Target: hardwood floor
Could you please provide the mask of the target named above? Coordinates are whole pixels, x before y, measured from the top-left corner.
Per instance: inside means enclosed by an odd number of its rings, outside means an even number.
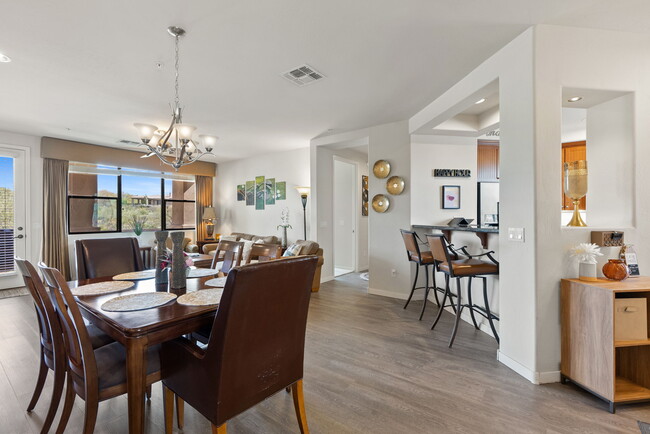
[[[446,348],[454,316],[445,312],[435,332],[428,330],[437,309],[431,303],[422,322],[418,321],[421,302],[412,302],[407,310],[402,309],[402,301],[368,295],[362,287],[368,284],[353,273],[322,285],[320,292],[312,295],[306,345],[304,388],[308,422],[312,433],[611,433],[622,432],[637,433],[636,420],[650,421],[650,404],[623,406],[613,415],[609,414],[604,403],[571,385],[534,386],[495,360],[496,344],[493,339],[465,323],[461,324],[453,349]],[[51,382],[49,378],[38,406],[31,415],[24,412],[34,386],[38,357],[38,332],[34,310],[28,297],[0,299],[0,433],[38,433],[47,409]],[[229,433],[299,433],[290,393],[283,391],[227,423]],[[96,433],[127,433],[126,397],[120,397],[100,404]],[[163,433],[163,409],[161,385],[154,385],[154,398],[146,407],[147,433]],[[211,433],[210,424],[190,407],[185,407],[185,433]],[[83,403],[78,398],[66,432],[79,433],[83,419]]]

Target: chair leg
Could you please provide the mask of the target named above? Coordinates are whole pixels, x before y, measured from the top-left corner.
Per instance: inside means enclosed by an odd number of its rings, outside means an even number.
[[[461,300],[462,299],[461,294],[461,285],[460,278],[456,278],[457,286],[457,302],[456,317],[454,326],[450,340],[448,346],[450,348],[452,347],[457,331],[459,324],[462,311]]]
[[[63,409],[57,429],[55,434],[63,434],[67,425],[73,406],[74,401],[76,396],[70,375],[68,373],[67,379],[65,400]]]
[[[45,363],[43,352],[43,350],[41,347],[40,362],[39,371],[38,375],[37,380],[33,394],[29,404],[27,408],[27,412],[31,412],[36,405],[40,397],[47,375],[49,369]]]
[[[226,423],[225,423],[218,427],[216,425],[212,424],[212,434],[227,434],[226,427]]]
[[[483,276],[483,288],[484,302],[484,306],[486,310],[489,323],[492,331],[497,343],[501,343],[493,321],[493,316],[490,309],[487,291],[487,278]]]
[[[164,410],[164,416],[165,434],[172,434],[173,424],[173,417],[174,397],[174,393],[168,388],[163,384],[162,386],[163,390]]]
[[[419,271],[419,266],[420,265],[416,264],[416,272],[411,291],[409,296],[403,308],[403,309],[407,309],[406,308],[410,302],[414,293],[416,287]]]
[[[294,406],[301,434],[309,434],[309,430],[307,422],[304,402],[303,387],[303,380],[301,379],[292,385],[292,390]]]
[[[468,302],[471,318],[474,326],[477,330],[479,329],[475,316],[474,310],[474,306],[472,300],[472,277],[469,277],[468,286]]]
[[[436,266],[434,263],[432,266],[432,286],[436,303],[440,308],[440,302],[438,294],[438,289],[436,281]]]
[[[96,396],[86,396],[85,403],[84,425],[83,434],[92,434],[94,431],[98,410],[98,405],[99,403],[97,394]]]
[[[425,292],[424,297],[423,304],[420,315],[419,320],[423,320],[422,319],[426,306],[430,289],[429,284],[429,267],[430,266],[426,265],[424,266],[425,272]]]
[[[444,310],[445,304],[447,300],[448,295],[453,306],[453,301],[449,295],[450,294],[449,283],[449,279],[448,275],[445,275],[445,280],[446,282],[444,295],[443,296],[442,305],[440,305],[437,315],[431,327],[431,330],[433,330],[437,324]]]
[[[449,275],[446,275],[446,287],[448,288],[449,292],[450,303],[453,313],[456,314],[456,307],[454,303],[453,304],[453,299],[450,287],[450,283],[449,282],[450,278]]]
[[[48,433],[57,412],[65,384],[65,380],[66,376],[64,367],[62,366],[54,370],[54,381],[51,400],[49,409],[41,431],[42,434]]]
[[[177,425],[179,429],[182,429],[184,425],[184,401],[177,395],[175,396],[175,400],[177,415]]]

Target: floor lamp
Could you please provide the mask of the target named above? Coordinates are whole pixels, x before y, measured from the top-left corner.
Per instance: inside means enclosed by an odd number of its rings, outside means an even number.
[[[310,190],[310,187],[300,186],[296,188],[301,197],[303,209],[304,231],[304,240],[307,240],[306,233],[306,210],[307,198],[309,194]]]

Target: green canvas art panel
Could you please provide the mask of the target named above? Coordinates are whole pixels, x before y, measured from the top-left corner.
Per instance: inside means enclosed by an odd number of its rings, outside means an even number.
[[[270,178],[265,180],[266,205],[271,205],[275,204],[276,196],[276,185],[275,178]]]
[[[237,201],[244,201],[245,199],[245,184],[240,184],[242,185],[237,185]]]
[[[277,182],[276,185],[276,200],[286,200],[286,183],[287,182],[283,181],[281,182]]]
[[[265,184],[264,186],[265,176],[259,176],[255,178],[255,210],[265,210]]]
[[[255,203],[255,181],[246,181],[245,187],[246,205],[249,206],[253,206]]]

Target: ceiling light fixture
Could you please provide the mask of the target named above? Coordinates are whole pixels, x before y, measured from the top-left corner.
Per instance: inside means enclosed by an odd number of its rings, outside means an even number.
[[[1,53],[0,54],[0,63],[8,63],[12,61],[13,60],[9,57]]]
[[[474,103],[476,104],[480,104],[485,102],[486,100],[486,98],[483,98],[479,99],[479,100]]]
[[[177,172],[180,167],[193,163],[205,155],[212,154],[212,150],[218,138],[214,136],[204,135],[199,135],[199,140],[193,139],[192,135],[197,127],[182,123],[182,111],[179,96],[179,39],[186,33],[183,28],[172,26],[167,29],[170,35],[174,37],[175,51],[175,98],[172,108],[172,119],[168,130],[159,130],[157,126],[143,123],[135,123],[134,127],[138,130],[142,144],[148,148],[149,152],[140,158],[147,158],[154,155],[158,157],[163,163],[173,167]],[[203,146],[205,152],[199,148],[199,144]]]
[[[570,98],[569,97],[568,102],[577,102],[583,99],[583,98],[579,96],[575,96]]]

